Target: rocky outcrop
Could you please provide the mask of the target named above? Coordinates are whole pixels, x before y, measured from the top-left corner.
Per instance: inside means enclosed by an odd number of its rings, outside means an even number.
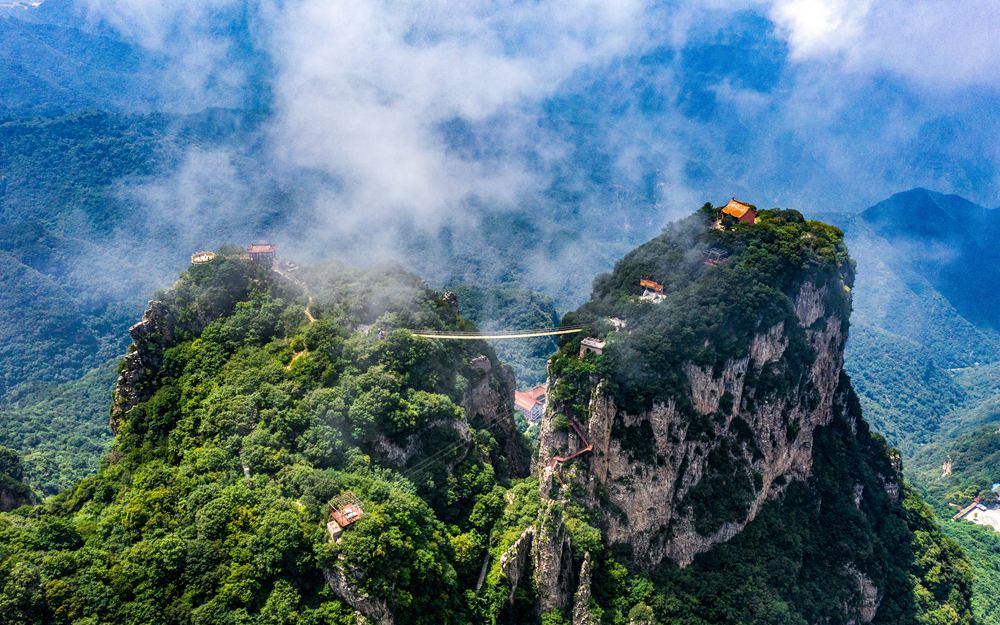
[[[845,574],[852,578],[857,588],[858,597],[857,601],[844,606],[845,621],[846,625],[862,625],[870,623],[874,620],[882,599],[881,593],[870,578],[852,565],[848,564],[845,568]]]
[[[572,621],[572,625],[596,625],[596,621],[590,611],[591,593],[590,553],[589,552],[584,555],[579,574],[579,582],[573,600]]]
[[[36,505],[38,500],[31,489],[24,484],[15,480],[6,478],[6,476],[0,475],[0,512],[8,512],[25,505]]]
[[[555,609],[565,609],[569,606],[575,589],[573,563],[570,540],[562,520],[561,507],[553,501],[547,505],[540,514],[536,529],[532,551],[533,577],[539,596],[539,607],[542,613]]]
[[[513,601],[516,590],[525,576],[529,562],[529,556],[531,552],[534,534],[534,526],[529,526],[519,537],[501,556],[499,562],[500,569],[509,584],[510,589],[508,599],[509,604]]]
[[[621,410],[601,383],[597,384],[589,405],[586,434],[595,451],[579,458],[587,466],[577,481],[590,495],[590,507],[603,513],[605,541],[629,547],[637,567],[653,568],[666,557],[685,567],[696,555],[732,538],[756,517],[763,504],[781,493],[790,480],[806,479],[811,471],[813,432],[833,419],[837,403],[845,400],[839,392],[846,335],[845,320],[825,307],[828,287],[804,283],[793,298],[795,320],[776,324],[755,335],[743,356],[714,369],[690,364],[683,367],[687,381],[685,402],[673,398],[637,415]],[[727,468],[711,464],[722,456],[726,465],[745,467],[746,475],[754,477],[745,503],[726,503],[728,520],[699,531],[696,515],[700,513],[686,498],[706,478]],[[554,430],[551,403],[541,429],[539,473],[543,499],[548,495],[545,459],[573,448],[576,439],[568,432]],[[788,350],[793,332],[812,354],[811,364],[789,362]],[[644,442],[648,439],[647,457],[639,457],[621,435],[622,431],[640,432]],[[781,375],[790,382],[779,388],[758,388],[758,380]],[[711,430],[707,433],[695,431],[696,423]]]
[[[510,469],[515,475],[527,475],[531,458],[517,428],[513,412],[513,401],[515,386],[515,379],[512,368],[506,365],[494,366],[486,356],[479,356],[470,361],[470,367],[478,373],[477,378],[463,396],[461,406],[470,422],[477,419],[480,423],[489,425],[497,435],[504,454],[508,461]]]
[[[158,300],[152,300],[149,304],[140,321],[128,329],[133,342],[128,353],[122,361],[113,394],[113,401],[110,417],[110,427],[115,432],[131,410],[150,397],[152,390],[152,383],[162,363],[164,349],[173,341],[174,327],[175,321],[168,307]]]
[[[23,465],[20,456],[14,451],[4,447],[0,447],[0,512],[8,512],[25,505],[34,505],[38,503],[38,499],[29,486],[24,483]]]
[[[329,587],[350,606],[368,620],[379,625],[394,625],[394,620],[392,614],[384,600],[373,598],[362,592],[355,586],[344,572],[336,568],[323,569],[323,573]]]

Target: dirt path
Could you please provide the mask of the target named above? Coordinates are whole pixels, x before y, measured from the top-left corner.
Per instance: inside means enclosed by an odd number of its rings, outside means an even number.
[[[313,304],[313,297],[309,294],[307,304],[304,310],[304,314],[310,323],[315,323],[316,320],[311,312],[311,308]]]
[[[314,303],[314,299],[306,284],[302,281],[277,268],[273,268],[273,271],[277,273],[289,281],[302,288],[308,299],[304,310],[304,314],[310,324],[315,323],[316,319],[312,313],[311,309]]]
[[[286,370],[290,370],[294,362],[301,357],[308,355],[309,351],[305,349],[299,352],[295,352],[289,362],[285,367]],[[310,318],[312,323],[311,316]]]

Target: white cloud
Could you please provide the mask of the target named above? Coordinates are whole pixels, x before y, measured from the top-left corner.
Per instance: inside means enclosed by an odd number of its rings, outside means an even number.
[[[1000,4],[992,0],[973,0],[966,2],[943,2],[935,0],[776,0],[771,4],[769,15],[789,42],[791,59],[829,61],[832,57],[847,71],[886,72],[897,75],[923,87],[952,89],[973,86],[1000,87],[1000,38],[996,37],[996,26],[1000,20]]]
[[[557,91],[561,83],[577,70],[627,52],[641,44],[645,13],[642,3],[587,0],[560,3],[492,2],[352,2],[307,0],[288,7],[279,17],[269,47],[276,66],[274,140],[277,155],[295,165],[322,170],[344,182],[346,203],[379,219],[406,213],[433,228],[454,217],[457,210],[471,196],[510,206],[536,183],[510,151],[531,141],[533,120],[519,114]],[[492,155],[466,160],[444,146],[438,125],[457,118],[488,127],[496,145],[486,146]]]

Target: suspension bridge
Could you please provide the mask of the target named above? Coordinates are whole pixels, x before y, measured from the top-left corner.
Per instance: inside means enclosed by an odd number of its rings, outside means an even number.
[[[554,328],[545,328],[505,331],[479,331],[471,332],[451,331],[417,330],[411,331],[414,336],[447,340],[491,340],[524,339],[551,336],[580,333],[585,329],[586,325],[571,325]]]

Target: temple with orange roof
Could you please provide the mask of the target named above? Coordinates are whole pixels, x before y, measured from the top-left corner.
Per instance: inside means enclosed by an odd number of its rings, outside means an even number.
[[[247,257],[252,261],[259,264],[267,266],[272,266],[275,259],[277,246],[269,243],[252,243],[247,246],[246,253]]]
[[[755,223],[757,214],[756,209],[753,205],[747,204],[732,198],[728,204],[722,209],[722,213],[729,215],[743,222],[751,224]]]

